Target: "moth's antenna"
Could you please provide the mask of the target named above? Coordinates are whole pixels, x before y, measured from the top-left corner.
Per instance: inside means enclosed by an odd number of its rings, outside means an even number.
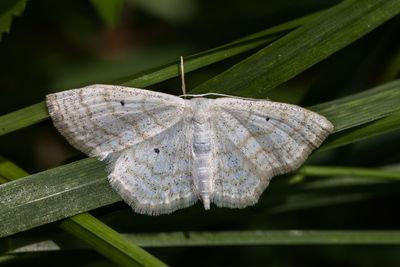
[[[182,85],[182,89],[184,97],[185,99],[186,97],[185,98],[186,92],[186,87],[184,77],[184,69],[183,58],[181,55],[180,59],[181,65],[180,63],[181,71],[181,75]]]

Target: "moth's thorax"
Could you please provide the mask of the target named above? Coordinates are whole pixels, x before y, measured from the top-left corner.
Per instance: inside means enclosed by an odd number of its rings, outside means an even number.
[[[210,209],[210,195],[212,192],[212,175],[210,166],[211,166],[212,153],[211,138],[211,125],[209,107],[212,100],[204,98],[196,98],[189,101],[192,114],[191,120],[192,126],[192,143],[193,167],[193,178],[197,193],[199,194],[203,202],[205,209]]]
[[[194,115],[196,119],[201,119],[203,118],[203,114],[206,113],[205,115],[207,115],[209,110],[211,102],[215,100],[211,99],[209,99],[201,97],[199,98],[194,98],[187,101],[188,102]]]

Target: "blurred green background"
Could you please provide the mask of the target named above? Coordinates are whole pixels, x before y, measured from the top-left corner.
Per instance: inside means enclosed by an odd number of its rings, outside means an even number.
[[[106,83],[192,54],[224,44],[250,34],[334,5],[342,1],[325,0],[284,1],[280,0],[262,1],[136,0],[118,1],[38,0],[28,2],[22,16],[13,19],[10,33],[3,34],[0,44],[0,115],[5,114],[44,100],[46,94],[96,83]],[[400,222],[398,209],[400,185],[371,182],[356,188],[355,193],[384,190],[382,195],[352,200],[341,199],[341,194],[354,189],[347,183],[344,187],[340,179],[332,180],[337,186],[333,188],[337,201],[329,200],[324,204],[302,208],[290,207],[286,211],[284,205],[288,200],[281,195],[294,193],[299,185],[293,185],[288,192],[286,186],[291,176],[282,176],[271,181],[272,190],[267,189],[258,205],[242,210],[219,209],[215,207],[205,213],[200,204],[167,216],[151,217],[135,214],[122,202],[93,211],[96,216],[118,231],[123,232],[190,231],[276,229],[397,229]],[[271,92],[269,99],[309,106],[365,90],[388,80],[391,64],[400,58],[400,18],[396,17],[370,33]],[[400,246],[298,246],[207,247],[147,249],[154,255],[173,266],[236,265],[320,266],[398,266],[400,262]],[[28,128],[0,137],[0,153],[31,173],[46,170],[81,156],[64,140],[48,120]],[[313,155],[307,163],[347,166],[372,167],[391,165],[397,166],[400,159],[400,133],[396,131],[337,149]],[[93,252],[77,250],[37,254],[32,258],[50,266],[55,260],[62,265],[77,264],[111,264]],[[186,75],[187,89],[193,88],[235,64],[257,50],[249,52],[195,71]],[[175,78],[150,87],[149,89],[180,95],[180,79]],[[44,231],[48,237],[65,238],[57,227],[47,226],[23,234],[37,235]],[[321,189],[314,201],[323,201],[329,190]],[[315,191],[323,178],[310,178]],[[10,262],[16,265],[29,264],[31,258]],[[391,79],[400,77],[397,72]],[[4,1],[0,6],[6,6],[8,1]],[[282,207],[274,209],[270,205]]]

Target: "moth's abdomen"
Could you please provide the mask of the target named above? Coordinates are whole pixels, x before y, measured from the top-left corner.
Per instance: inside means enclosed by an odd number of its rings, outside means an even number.
[[[210,209],[210,195],[212,191],[212,183],[210,167],[212,158],[211,137],[211,127],[209,115],[206,113],[207,108],[206,101],[196,101],[193,111],[193,116],[192,120],[193,126],[193,174],[194,182],[196,190],[203,202],[204,207],[206,210]]]

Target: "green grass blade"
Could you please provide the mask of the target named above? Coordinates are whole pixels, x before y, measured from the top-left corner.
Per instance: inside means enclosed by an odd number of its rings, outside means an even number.
[[[90,245],[97,251],[120,266],[166,266],[165,264],[118,233],[94,217],[87,213],[83,213],[71,217],[62,221],[59,226],[66,231]],[[0,175],[7,178],[10,180],[15,180],[28,175],[28,173],[16,165],[2,157],[0,157]]]
[[[299,18],[248,36],[233,42],[191,56],[185,57],[185,72],[189,72],[253,49],[276,39],[288,31],[301,25],[317,16],[321,12],[317,12],[307,16]],[[45,102],[41,102],[2,116],[0,116],[0,136],[29,126],[49,118]],[[123,78],[118,81],[113,82],[113,84],[120,84],[126,86],[137,87],[141,88],[164,81],[177,76],[179,68],[178,60],[146,71]]]
[[[120,197],[112,190],[106,178],[105,168],[104,164],[94,159],[86,159],[23,178],[0,185],[0,206],[2,226],[0,229],[0,237],[8,235],[57,220],[62,219],[108,204],[119,201]]]
[[[13,163],[4,158],[0,156],[0,175],[6,179],[8,181],[14,180],[30,175],[27,172]]]
[[[123,4],[123,0],[92,0],[90,1],[92,5],[96,10],[98,14],[102,19],[104,23],[109,29],[113,29],[116,26],[120,19],[121,15],[121,11]]]
[[[120,197],[111,189],[106,178],[105,164],[92,158],[79,161],[40,173],[0,186],[0,219],[6,227],[0,229],[0,236],[5,236],[41,225],[119,201]],[[328,116],[328,119],[336,123],[336,130],[347,129],[356,125],[361,121],[367,122],[368,118],[372,120],[381,117],[399,109],[398,105],[385,107],[385,98],[399,99],[400,95],[391,93],[400,85],[400,81],[395,81],[353,96],[313,107],[320,113]],[[380,107],[371,117],[370,110],[362,108],[369,104],[373,110],[373,104]],[[26,188],[31,188],[28,195]],[[30,218],[24,221],[20,218]],[[72,203],[66,207],[65,203]]]
[[[230,43],[211,49],[190,56],[184,57],[185,72],[187,73],[223,60],[266,44],[277,39],[289,31],[302,25],[318,16],[322,12],[316,12],[311,14],[264,30],[239,39]],[[179,60],[163,65],[147,71],[131,75],[115,82],[122,85],[141,88],[170,79],[179,75],[180,61]]]
[[[273,231],[243,231],[221,232],[185,232],[146,234],[131,234],[126,236],[137,243],[147,247],[184,246],[224,246],[247,245],[331,245],[335,244],[348,245],[360,244],[365,245],[377,245],[400,244],[400,231],[321,231],[283,230],[277,230]]]
[[[345,167],[331,166],[333,167],[321,166],[304,166],[298,170],[298,173],[307,176],[350,176],[354,177],[356,176],[367,177],[382,178],[392,180],[400,180],[400,171],[380,169],[365,168]]]
[[[130,242],[113,230],[105,225],[90,214],[84,213],[72,217],[61,222],[60,227],[89,244],[99,252],[120,266],[130,266],[137,265],[138,261],[141,265],[148,266],[166,266],[163,263],[145,251]],[[0,174],[13,180],[28,174],[17,166],[1,157],[0,164]]]
[[[327,177],[323,179],[303,179],[303,182],[294,181],[290,180],[288,184],[284,184],[272,191],[271,191],[265,207],[268,213],[272,214],[286,212],[290,212],[300,210],[325,207],[336,205],[340,205],[373,199],[398,195],[400,189],[399,178],[399,173],[388,169],[381,170],[371,169],[335,167],[339,170],[335,170],[333,167],[311,167],[308,171],[309,177],[314,176]]]
[[[395,79],[400,73],[400,48],[398,48],[394,54],[393,52],[393,54],[384,68],[384,72],[383,70],[382,73],[381,77],[379,77],[379,83],[384,83]]]
[[[346,145],[352,143],[360,141],[365,139],[392,131],[400,129],[400,113],[395,113],[395,114],[388,116],[366,124],[356,127],[350,129],[336,134],[329,137],[324,143],[318,150],[322,151]]]
[[[310,107],[310,109],[323,115],[329,119],[335,127],[334,131],[337,132],[369,122],[396,113],[400,110],[400,80],[395,80],[395,81],[381,85],[375,88],[332,101]]]
[[[167,265],[127,239],[92,216],[87,213],[74,216],[60,223],[60,227],[77,236],[78,236],[102,254],[116,263],[121,266],[167,266]]]
[[[299,192],[292,194],[285,199],[281,199],[284,203],[275,206],[271,204],[266,210],[269,214],[273,214],[297,211],[302,210],[340,205],[352,203],[374,199],[382,197],[395,196],[399,190],[399,187],[391,188],[388,186],[383,190],[379,192],[371,188],[370,188],[368,192],[347,192],[343,194],[337,190],[326,190],[330,193],[322,195],[322,192],[312,194],[308,192],[301,193]],[[343,184],[346,185],[345,181]]]
[[[308,193],[300,194],[294,194],[287,198],[285,203],[275,206],[271,205],[267,210],[269,214],[273,214],[291,212],[301,210],[339,205],[358,202],[373,199],[380,197],[386,197],[390,195],[394,195],[398,192],[398,188],[395,190],[387,190],[380,192],[373,192],[351,193],[347,193],[343,195],[338,193],[336,195],[332,194],[326,195],[312,195]]]
[[[42,121],[46,120],[49,116],[45,102],[41,102],[36,104],[35,104],[13,112],[0,116],[0,136],[9,133],[29,126]]]
[[[243,96],[262,97],[267,97],[266,91],[290,79],[371,31],[400,12],[400,1],[396,0],[346,0],[322,13],[318,18],[312,20],[239,63],[228,70],[198,86],[190,93],[205,93],[212,89],[216,92]]]
[[[122,234],[127,239],[143,247],[185,247],[208,246],[254,246],[277,245],[359,245],[396,245],[400,244],[400,231],[355,230],[347,230],[343,231],[333,230],[254,230],[252,231],[226,231],[204,232],[170,232],[148,233],[126,233]],[[37,252],[37,247],[47,247],[47,251],[53,251],[65,249],[88,249],[79,244],[67,245],[71,243],[62,244],[61,247],[48,241],[32,243],[32,244],[17,238],[10,238],[10,243],[15,244],[14,248],[9,255],[18,255],[19,252]]]
[[[2,39],[2,34],[4,33],[8,33],[10,30],[12,20],[14,16],[21,16],[25,8],[27,0],[3,0],[0,4],[0,42]]]

